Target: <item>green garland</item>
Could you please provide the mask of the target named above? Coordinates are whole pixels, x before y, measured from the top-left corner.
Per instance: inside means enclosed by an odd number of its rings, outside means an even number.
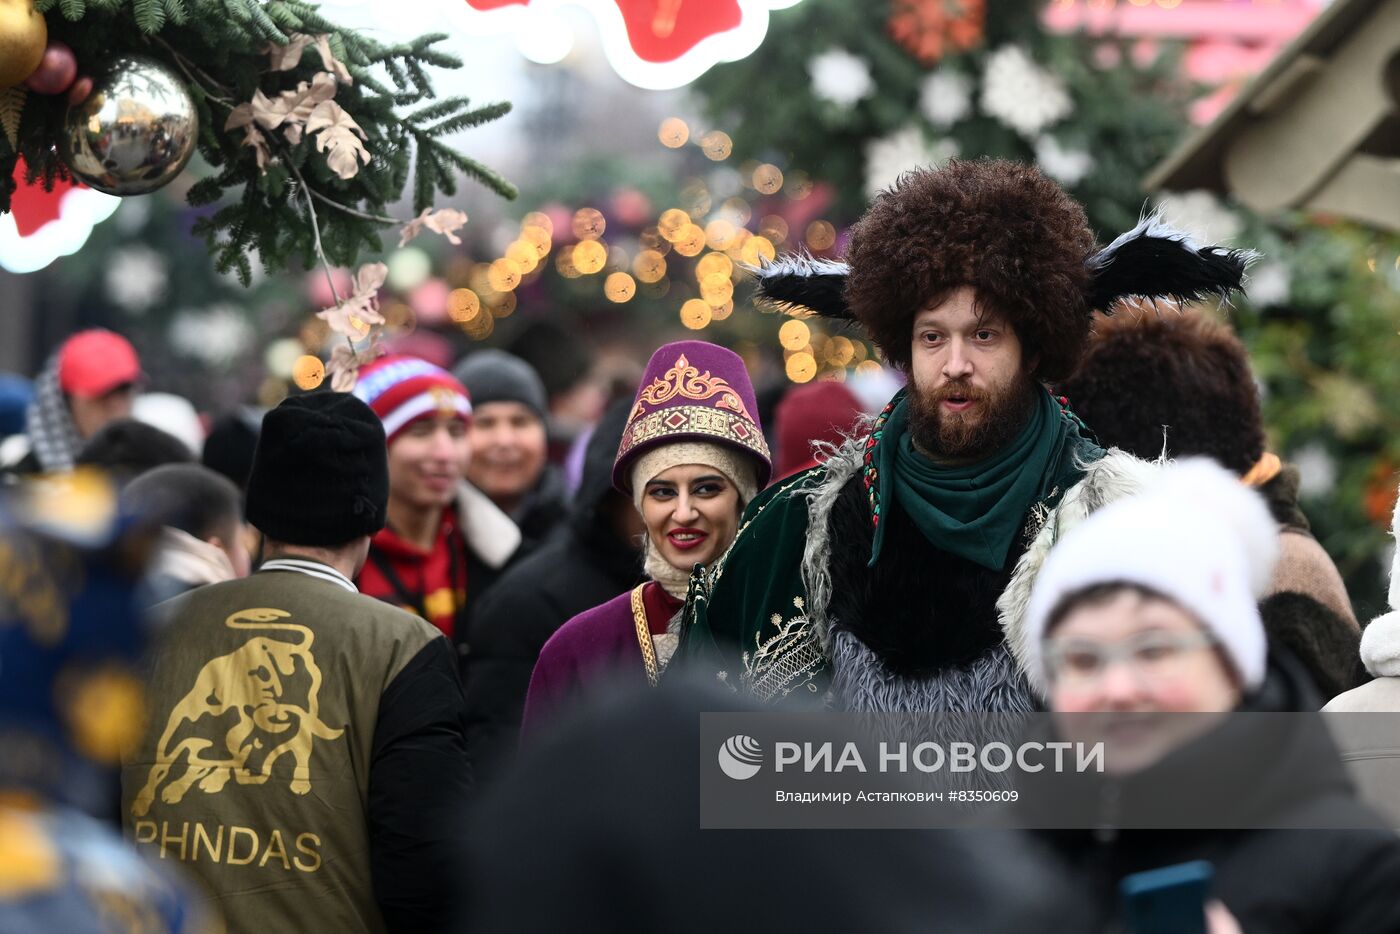
[[[510,199],[517,190],[498,173],[443,143],[442,136],[494,120],[510,110],[508,102],[475,107],[463,96],[436,100],[425,66],[461,68],[461,60],[436,48],[446,35],[425,35],[403,44],[385,45],[333,24],[303,0],[35,0],[48,21],[50,40],[69,44],[83,73],[94,73],[108,56],[139,51],[166,64],[186,77],[201,119],[197,149],[211,172],[188,190],[190,205],[225,204],[194,227],[206,240],[220,272],[236,271],[246,285],[252,277],[247,253],[255,249],[268,272],[321,259],[339,265],[352,265],[362,249],[379,251],[384,228],[407,221],[384,215],[401,196],[413,169],[415,214],[432,207],[439,195],[455,195],[459,172]],[[308,133],[293,145],[279,133],[267,133],[273,157],[264,172],[240,131],[224,131],[230,112],[260,91],[272,98],[323,71],[321,58],[310,45],[292,70],[269,71],[268,45],[285,46],[296,35],[328,35],[331,52],[345,65],[354,83],[340,82],[334,99],[364,132],[372,160],[348,180],[331,171]],[[17,149],[0,133],[0,212],[8,211],[16,157],[24,157],[27,180],[49,187],[70,175],[55,146],[63,133],[67,99],[29,93],[22,103]],[[376,65],[389,75],[388,86],[374,75]]]

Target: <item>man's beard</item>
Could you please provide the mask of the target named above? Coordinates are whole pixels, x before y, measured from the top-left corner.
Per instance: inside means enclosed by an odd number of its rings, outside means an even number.
[[[1019,376],[1008,384],[992,391],[978,389],[964,381],[949,382],[936,389],[925,392],[912,385],[909,397],[909,426],[915,446],[923,452],[936,458],[959,462],[976,462],[992,455],[1010,443],[1024,427],[1037,400],[1038,385],[1031,379]],[[963,398],[977,403],[966,412],[949,412],[942,409],[941,402],[951,398]]]

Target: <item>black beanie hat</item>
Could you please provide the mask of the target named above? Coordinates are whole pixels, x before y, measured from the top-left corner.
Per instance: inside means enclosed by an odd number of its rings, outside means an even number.
[[[385,523],[389,487],[386,442],[381,420],[364,402],[347,393],[320,391],[288,398],[264,417],[246,492],[246,519],[272,540],[303,546],[338,546],[380,530]]]

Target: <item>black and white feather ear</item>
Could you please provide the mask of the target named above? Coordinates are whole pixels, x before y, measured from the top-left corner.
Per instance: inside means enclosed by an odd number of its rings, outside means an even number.
[[[814,258],[803,253],[783,254],[772,261],[761,260],[759,266],[742,266],[754,277],[756,284],[754,303],[782,311],[805,309],[827,318],[848,321],[854,319],[843,295],[849,268],[846,263]]]
[[[1091,256],[1086,263],[1093,276],[1087,298],[1090,308],[1109,312],[1114,303],[1123,298],[1170,299],[1186,304],[1212,295],[1227,299],[1233,292],[1243,292],[1244,272],[1259,255],[1252,250],[1233,250],[1217,246],[1200,247],[1188,234],[1166,225],[1158,212],[1143,218],[1133,229],[1122,234],[1106,247]]]

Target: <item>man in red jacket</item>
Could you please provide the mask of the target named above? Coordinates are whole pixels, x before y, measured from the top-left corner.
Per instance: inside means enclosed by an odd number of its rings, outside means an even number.
[[[383,422],[388,448],[390,487],[387,525],[373,537],[368,559],[357,582],[362,592],[413,611],[432,623],[462,650],[465,633],[463,614],[519,548],[520,533],[511,520],[482,493],[463,480],[472,455],[468,431],[472,410],[467,390],[445,370],[413,356],[387,356],[363,370],[353,393],[368,404]]]

